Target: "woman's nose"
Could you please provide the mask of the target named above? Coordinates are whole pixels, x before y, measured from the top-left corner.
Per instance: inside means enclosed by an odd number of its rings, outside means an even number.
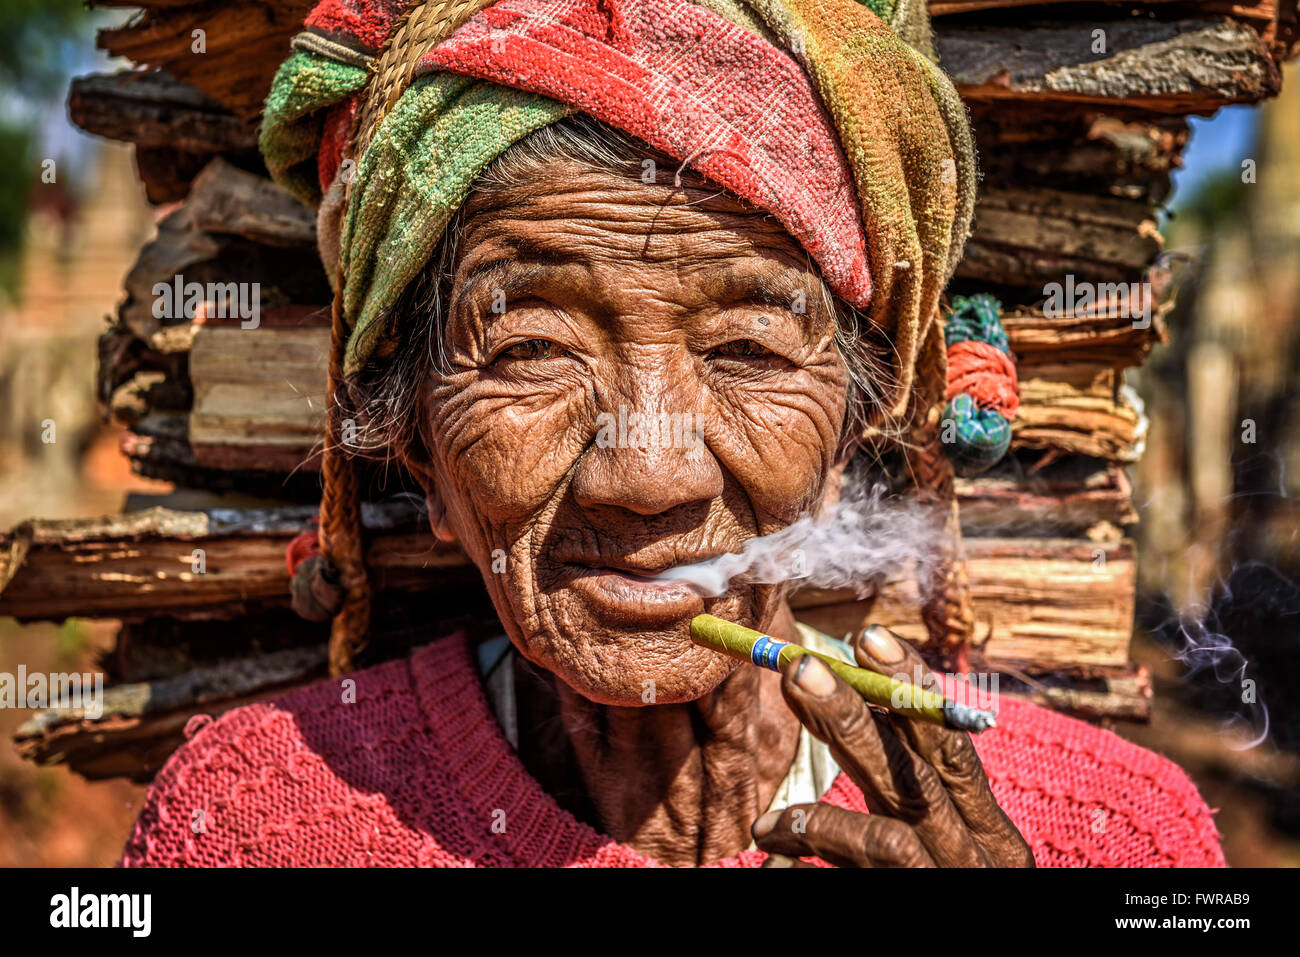
[[[659,515],[681,505],[713,500],[723,494],[724,480],[721,467],[705,443],[703,418],[695,414],[637,413],[621,409],[616,413],[602,413],[598,423],[601,427],[592,446],[585,452],[574,479],[573,494],[581,507],[617,507],[642,515]]]

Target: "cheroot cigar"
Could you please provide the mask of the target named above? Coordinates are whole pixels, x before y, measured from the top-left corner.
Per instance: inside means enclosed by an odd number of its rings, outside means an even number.
[[[818,658],[871,704],[902,715],[960,730],[978,733],[996,725],[994,712],[978,709],[952,701],[941,693],[920,688],[913,684],[860,668],[796,644],[785,642],[741,625],[703,613],[692,619],[690,626],[691,637],[695,643],[737,659],[776,671],[797,657],[808,654]]]

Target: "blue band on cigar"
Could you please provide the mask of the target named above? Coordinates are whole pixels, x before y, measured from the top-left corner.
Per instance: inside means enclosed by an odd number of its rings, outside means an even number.
[[[789,644],[765,635],[757,639],[751,652],[751,660],[757,665],[775,671],[779,671],[779,655],[781,650]]]

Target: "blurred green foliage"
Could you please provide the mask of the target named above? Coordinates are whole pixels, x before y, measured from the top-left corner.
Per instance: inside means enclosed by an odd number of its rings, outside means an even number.
[[[89,636],[83,620],[76,618],[68,618],[59,627],[55,647],[55,659],[58,670],[71,671],[76,667],[88,644]]]
[[[85,7],[84,0],[0,0],[0,141],[0,152],[11,175],[0,176],[0,289],[12,295],[17,291],[19,263],[25,226],[28,191],[41,173],[33,160],[37,126],[55,109],[60,111],[71,66],[84,44],[89,43],[94,14]]]
[[[1201,231],[1211,231],[1223,227],[1246,214],[1244,202],[1246,185],[1242,180],[1240,170],[1229,168],[1207,177],[1179,211],[1175,226],[1181,223],[1197,226]]]
[[[67,49],[69,44],[86,39],[86,30],[93,16],[82,0],[0,0],[0,88],[32,100],[41,100],[52,96],[61,97],[66,78]]]
[[[0,176],[0,290],[13,294],[18,285],[18,264],[25,227],[27,194],[30,176]],[[30,130],[10,121],[0,120],[0,154],[19,169],[27,170],[31,169],[31,154],[32,138]]]

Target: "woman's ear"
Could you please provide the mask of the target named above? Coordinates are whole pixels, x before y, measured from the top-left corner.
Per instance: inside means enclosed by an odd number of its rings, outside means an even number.
[[[436,538],[445,543],[454,543],[458,541],[458,537],[448,520],[447,513],[440,494],[436,490],[426,493],[426,503],[428,511],[430,526]]]
[[[454,543],[458,541],[458,536],[450,524],[443,496],[439,489],[435,471],[422,442],[404,449],[400,457],[402,464],[417,481],[424,493],[429,524],[432,532],[441,542]]]
[[[824,514],[826,510],[839,503],[842,490],[844,476],[849,460],[848,456],[832,465],[827,475],[822,501],[818,514]]]

